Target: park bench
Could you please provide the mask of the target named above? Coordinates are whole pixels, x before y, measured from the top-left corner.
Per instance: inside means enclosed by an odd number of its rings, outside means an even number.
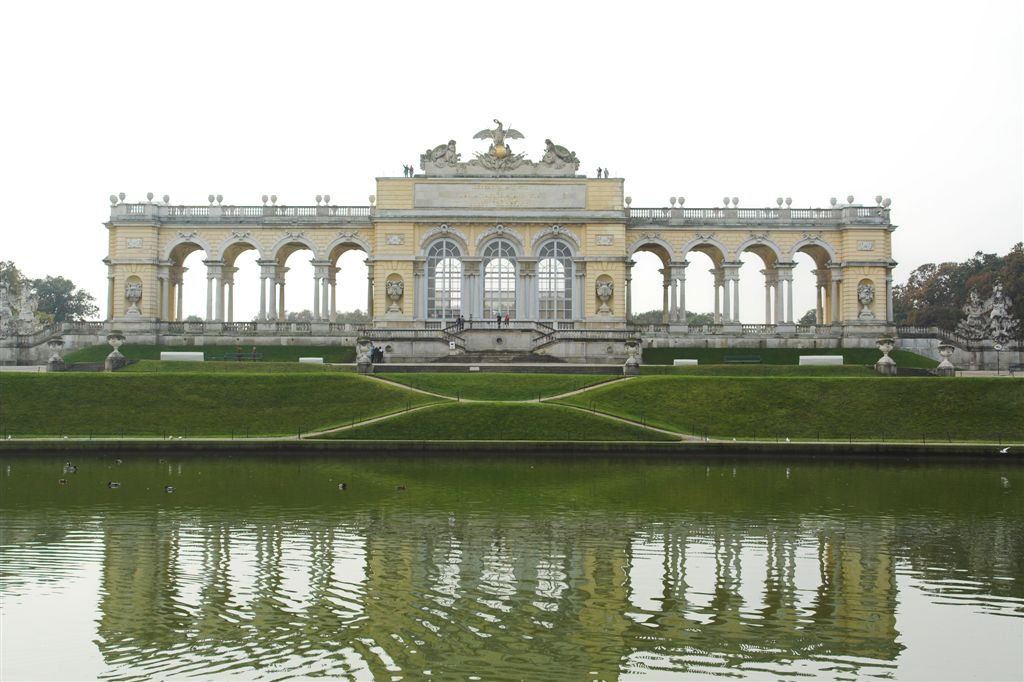
[[[729,364],[739,363],[746,364],[752,364],[761,363],[761,356],[757,355],[725,355],[722,362]]]
[[[1014,376],[1016,372],[1024,371],[1024,363],[1011,363],[1009,366],[1009,372],[1011,376]]]

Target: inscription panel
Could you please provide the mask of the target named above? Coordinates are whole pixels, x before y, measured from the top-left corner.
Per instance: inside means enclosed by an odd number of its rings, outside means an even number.
[[[575,209],[584,209],[586,205],[586,186],[582,184],[549,186],[537,185],[497,184],[475,185],[463,183],[432,183],[428,184],[416,184],[414,194],[414,208],[475,208],[479,209],[498,208]]]

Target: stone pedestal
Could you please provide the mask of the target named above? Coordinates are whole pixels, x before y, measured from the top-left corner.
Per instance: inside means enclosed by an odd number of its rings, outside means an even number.
[[[951,344],[945,343],[941,343],[938,347],[939,354],[943,358],[935,372],[938,376],[955,376],[955,366],[951,363],[950,358],[955,349]]]
[[[47,371],[64,371],[66,368],[65,363],[61,355],[61,353],[64,343],[63,339],[56,337],[49,340],[47,344],[51,354],[47,362]]]
[[[112,346],[113,350],[106,358],[104,364],[105,371],[114,371],[122,368],[128,364],[127,358],[118,350],[125,340],[125,336],[120,332],[113,332],[107,335],[107,342]]]
[[[875,367],[876,372],[882,375],[889,376],[893,376],[897,375],[897,367],[895,361],[887,355],[894,349],[895,345],[894,339],[887,337],[883,337],[878,340],[877,344],[879,349],[884,355],[876,362]]]
[[[623,366],[623,376],[632,376],[639,375],[640,371],[640,362],[639,357],[641,350],[641,344],[639,339],[629,339],[625,344],[625,349],[627,354],[627,358]]]

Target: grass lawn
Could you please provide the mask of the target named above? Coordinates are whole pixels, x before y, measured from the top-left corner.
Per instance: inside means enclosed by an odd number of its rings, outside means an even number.
[[[326,437],[337,439],[382,440],[481,440],[600,441],[675,440],[670,436],[637,426],[625,424],[576,410],[552,405],[521,403],[445,403],[372,424],[339,432]]]
[[[723,365],[725,356],[760,356],[762,365],[798,365],[800,355],[843,355],[845,365],[873,365],[882,355],[879,350],[866,348],[817,348],[805,349],[783,348],[643,348],[643,362],[652,365],[671,365],[673,359],[698,359],[700,364]],[[911,368],[935,368],[938,362],[926,357],[909,351],[896,350],[889,354],[899,366]]]
[[[431,397],[345,372],[282,373],[270,375],[242,373],[168,373],[118,373],[0,374],[0,433],[18,436],[65,435],[73,436],[106,435],[155,436],[169,435],[196,436],[288,435],[323,428],[434,401]]]
[[[869,439],[942,440],[1024,440],[1024,379],[992,378],[871,378],[643,376],[611,386],[597,388],[557,401],[598,410],[683,432],[740,438]]]
[[[480,373],[391,373],[380,375],[387,380],[441,395],[472,400],[500,400],[507,401],[528,400],[557,395],[608,381],[617,377],[610,375],[568,375],[546,374]]]
[[[874,369],[860,365],[817,366],[746,364],[722,364],[716,365],[681,366],[651,365],[641,365],[640,371],[642,375],[724,376],[801,376],[844,377],[849,376],[874,377],[878,376]]]
[[[279,345],[256,345],[256,351],[262,355],[262,360],[256,362],[297,362],[299,357],[323,357],[326,363],[353,363],[355,358],[354,346],[315,346],[293,345],[285,346]],[[204,352],[207,359],[214,357],[223,357],[225,353],[236,353],[236,345],[172,345],[163,346],[136,344],[125,344],[120,347],[121,353],[131,360],[159,360],[161,351],[179,351]],[[103,362],[112,349],[108,344],[102,344],[88,347],[67,354],[63,357],[67,363]],[[241,346],[243,354],[251,351],[252,346]]]
[[[190,374],[195,373],[231,373],[264,374],[323,372],[355,372],[355,368],[349,365],[339,365],[285,362],[251,362],[217,361],[192,362],[141,360],[118,371],[120,372],[135,373]]]

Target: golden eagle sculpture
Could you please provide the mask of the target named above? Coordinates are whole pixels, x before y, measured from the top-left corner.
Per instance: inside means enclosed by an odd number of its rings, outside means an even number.
[[[491,145],[488,152],[498,159],[502,159],[513,154],[511,148],[505,144],[505,139],[522,139],[525,137],[518,131],[511,128],[504,128],[502,122],[497,119],[493,119],[497,126],[495,129],[484,129],[474,135],[474,139],[491,139]]]

